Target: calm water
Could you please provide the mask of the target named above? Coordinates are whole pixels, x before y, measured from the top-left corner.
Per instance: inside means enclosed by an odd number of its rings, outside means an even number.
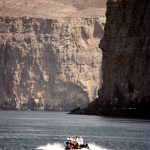
[[[126,119],[108,118],[96,116],[72,115],[67,115],[67,113],[53,112],[20,112],[4,111],[0,111],[0,150],[32,150],[36,149],[39,145],[46,145],[49,143],[63,143],[64,139],[71,135],[82,135],[86,141],[86,142],[90,143],[94,143],[100,146],[104,147],[108,149],[121,150],[150,150],[150,121],[148,120],[130,119]]]

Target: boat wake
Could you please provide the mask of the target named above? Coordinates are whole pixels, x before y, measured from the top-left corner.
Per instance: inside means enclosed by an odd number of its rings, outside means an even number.
[[[64,146],[62,144],[58,143],[53,143],[55,144],[48,144],[45,146],[41,146],[36,149],[40,150],[64,150]],[[90,148],[90,150],[109,150],[105,148],[102,148],[102,147],[95,144],[88,144]],[[88,150],[85,148],[83,149],[81,150]]]
[[[48,144],[45,146],[41,146],[36,149],[40,150],[64,150],[64,146],[63,145],[58,143],[53,143],[55,144]]]

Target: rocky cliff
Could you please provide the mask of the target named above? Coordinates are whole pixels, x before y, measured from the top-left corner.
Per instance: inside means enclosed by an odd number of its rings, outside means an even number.
[[[102,87],[99,91],[99,98],[93,103],[89,105],[89,110],[93,113],[100,114],[113,115],[130,115],[139,116],[144,115],[150,116],[150,110],[149,112],[150,104],[150,48],[150,0],[108,0],[107,5],[107,11],[106,15],[107,19],[106,23],[104,36],[101,42],[100,47],[102,50],[103,56],[102,63],[103,79],[103,83]],[[99,104],[99,107],[96,105]]]
[[[102,38],[105,19],[104,15],[105,11],[99,16],[94,16],[94,14],[90,13],[91,17],[88,18],[84,16],[85,10],[78,12],[80,3],[75,3],[69,5],[67,1],[45,1],[41,2],[37,0],[35,2],[31,1],[16,1],[16,3],[9,1],[1,1],[0,32],[0,107],[1,109],[38,110],[65,109],[71,109],[79,106],[84,107],[91,101],[93,100],[97,93],[99,87],[100,77],[101,52],[101,51],[98,47],[99,40]],[[61,13],[65,9],[66,13]],[[88,10],[90,6],[86,6]]]

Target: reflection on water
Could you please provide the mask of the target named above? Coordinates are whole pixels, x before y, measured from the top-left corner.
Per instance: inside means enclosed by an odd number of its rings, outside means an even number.
[[[50,142],[49,146],[54,146],[53,143],[60,143],[60,147],[68,136],[78,136],[82,135],[84,138],[86,143],[96,143],[91,146],[97,145],[101,147],[97,147],[99,148],[103,147],[107,149],[122,150],[150,150],[150,124],[149,120],[132,119],[110,118],[97,116],[75,115],[68,115],[67,113],[53,112],[24,112],[0,111],[0,149],[15,150],[33,150],[43,145],[46,148]]]

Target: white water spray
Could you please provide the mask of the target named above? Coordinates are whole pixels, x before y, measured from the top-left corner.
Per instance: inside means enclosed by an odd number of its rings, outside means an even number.
[[[58,143],[53,143],[55,144],[48,144],[45,146],[41,146],[36,149],[40,150],[64,150],[64,146],[62,144]],[[90,150],[109,150],[105,148],[103,148],[100,146],[93,144],[89,144]],[[85,148],[83,149],[81,150],[88,150]]]
[[[64,150],[64,146],[58,143],[53,143],[55,144],[47,144],[46,146],[42,146],[37,148],[39,150]]]
[[[94,144],[89,144],[90,150],[109,150],[105,148],[101,148],[103,147],[97,145],[93,143]]]

